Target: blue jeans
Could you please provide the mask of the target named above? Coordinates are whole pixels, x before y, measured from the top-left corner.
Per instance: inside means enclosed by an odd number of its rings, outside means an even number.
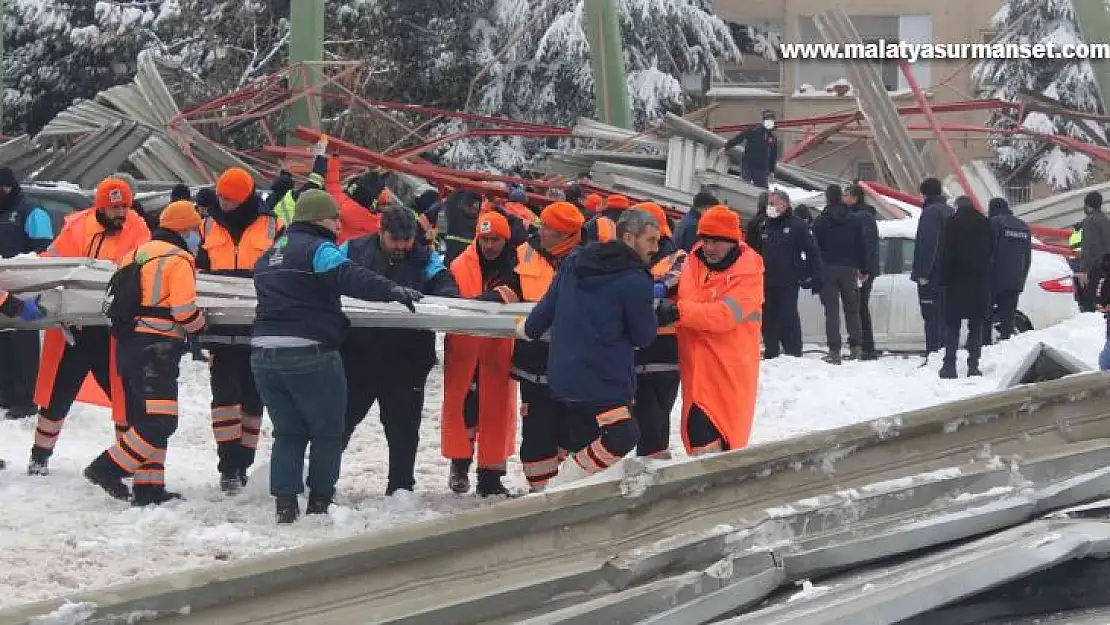
[[[1099,355],[1099,359],[1098,363],[1100,371],[1105,371],[1110,370],[1110,337],[1108,337]]]
[[[337,350],[325,351],[320,347],[252,349],[251,366],[259,392],[274,427],[274,441],[271,455],[270,491],[273,496],[294,496],[304,492],[304,466],[306,449],[311,442],[308,478],[308,486],[312,495],[330,499],[334,496],[341,466],[347,386],[341,359]]]

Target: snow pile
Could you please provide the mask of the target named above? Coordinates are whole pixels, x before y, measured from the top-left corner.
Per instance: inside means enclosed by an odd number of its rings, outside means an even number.
[[[247,490],[230,500],[218,490],[215,447],[210,425],[208,380],[205,365],[186,358],[182,363],[181,424],[170,445],[167,463],[168,485],[187,499],[161,508],[135,509],[107,497],[81,477],[81,469],[113,440],[113,427],[106,409],[76,405],[60,437],[49,477],[30,477],[22,471],[33,438],[34,420],[0,422],[0,456],[9,461],[9,470],[0,474],[0,565],[6,573],[0,584],[0,608],[78,591],[150,578],[150,562],[157,561],[161,573],[214,566],[323,541],[373,532],[495,503],[446,491],[447,462],[440,455],[439,415],[442,392],[438,368],[428,381],[418,458],[416,495],[401,501],[384,497],[388,452],[375,409],[357,431],[345,456],[337,506],[329,517],[306,517],[293,526],[276,527],[266,477],[271,431],[265,422],[259,458]],[[985,377],[947,381],[938,379],[939,359],[921,368],[919,358],[891,358],[833,366],[816,359],[785,357],[763,363],[751,444],[766,443],[819,430],[830,429],[995,390],[1001,376],[1038,341],[1067,350],[1088,363],[1095,363],[1106,332],[1102,315],[1088,314],[1047,330],[1020,335],[1003,344],[984,349],[982,366]],[[672,417],[671,451],[678,459],[685,456],[678,433],[680,401]],[[518,489],[525,486],[518,461],[511,460],[509,481]]]

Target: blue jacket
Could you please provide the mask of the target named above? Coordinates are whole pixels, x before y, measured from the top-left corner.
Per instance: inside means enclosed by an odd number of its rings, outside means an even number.
[[[297,337],[318,341],[328,348],[337,349],[343,344],[350,322],[341,308],[341,296],[345,295],[368,301],[390,301],[394,283],[378,274],[354,264],[335,243],[335,235],[326,229],[308,223],[293,223],[254,266],[254,279],[257,301],[252,337],[270,336]]]
[[[52,220],[42,207],[30,205],[22,189],[16,184],[7,195],[0,199],[0,257],[9,258],[23,253],[42,252],[48,248],[54,236]]]
[[[373,375],[390,376],[390,380],[423,380],[435,364],[435,332],[424,330],[381,328],[350,328],[344,347],[344,354],[361,358],[363,366]],[[399,284],[419,291],[426,295],[442,297],[459,297],[458,286],[439,253],[418,242],[414,244],[409,254],[402,259],[392,260],[382,247],[379,235],[369,235],[345,242],[340,248],[356,265],[371,270]]]
[[[947,203],[943,196],[930,196],[925,199],[919,219],[915,240],[913,259],[913,266],[910,278],[915,282],[923,278],[928,280],[932,283],[936,283],[939,278],[938,252],[941,244],[944,225],[948,218],[952,216],[954,211]]]
[[[592,243],[574,253],[561,264],[550,288],[532,310],[525,323],[525,333],[535,341],[550,329],[551,339],[548,361],[548,381],[553,394],[562,401],[602,406],[629,405],[636,391],[635,350],[650,345],[656,338],[657,327],[653,297],[653,280],[648,270],[631,248],[618,241],[603,243]]]

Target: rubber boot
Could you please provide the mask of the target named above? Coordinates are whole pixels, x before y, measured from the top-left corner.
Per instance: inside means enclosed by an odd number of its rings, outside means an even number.
[[[471,486],[469,476],[469,472],[471,464],[471,460],[467,459],[453,459],[451,462],[448,482],[449,488],[452,492],[459,494],[464,494],[470,491]]]
[[[49,475],[49,453],[39,448],[35,447],[32,449],[27,471],[28,475],[37,476],[45,476]]]
[[[84,469],[83,474],[86,479],[106,492],[110,496],[117,500],[126,501],[131,498],[131,492],[127,485],[123,483],[122,479],[126,474],[109,459],[106,454],[103,453]]]
[[[237,473],[230,472],[221,474],[219,482],[220,489],[227,495],[234,495],[239,493],[244,485]]]
[[[958,379],[958,374],[955,363],[951,361],[945,361],[942,366],[939,372],[939,377],[942,379]]]
[[[968,377],[981,377],[983,374],[979,367],[978,362],[970,360],[968,362],[968,369],[967,373]]]
[[[499,470],[479,468],[477,471],[477,487],[476,491],[479,496],[485,498],[485,497],[496,496],[510,498],[517,495],[504,486],[501,480],[505,472]]]
[[[326,515],[332,502],[330,498],[325,497],[313,494],[310,494],[306,508],[306,515]]]
[[[161,505],[172,501],[183,500],[183,496],[178,493],[167,491],[163,485],[140,484],[134,487],[133,492],[132,505],[138,507],[143,507],[153,505]]]
[[[280,496],[275,498],[275,514],[277,524],[291,524],[295,522],[300,515],[299,502],[297,496]]]

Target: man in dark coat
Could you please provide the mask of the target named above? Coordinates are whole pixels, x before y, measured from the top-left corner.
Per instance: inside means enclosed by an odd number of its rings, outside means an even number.
[[[990,281],[992,301],[988,308],[985,328],[983,334],[983,344],[991,345],[993,336],[993,321],[997,320],[1001,340],[1007,340],[1013,333],[1015,315],[1019,298],[1024,288],[1031,264],[1032,240],[1029,226],[1022,220],[1014,215],[1005,199],[996,197],[990,200],[988,212],[994,244],[994,253],[991,263]]]
[[[820,294],[822,270],[821,256],[806,224],[793,214],[787,193],[777,191],[771,195],[764,220],[754,229],[747,233],[747,243],[763,257],[765,298],[762,327],[765,359],[777,358],[783,351],[787,356],[802,357],[802,334],[798,306],[799,290],[804,285]]]
[[[724,154],[743,143],[744,151],[741,162],[742,176],[756,187],[769,188],[769,179],[775,172],[779,155],[779,142],[773,130],[775,126],[775,113],[770,110],[763,110],[761,125],[750,128],[730,139],[719,153]]]
[[[1080,266],[1079,281],[1084,290],[1081,308],[1085,311],[1095,310],[1094,300],[1096,295],[1096,289],[1090,286],[1092,274],[1098,270],[1102,259],[1110,250],[1110,219],[1103,211],[1103,195],[1097,191],[1091,191],[1085,196],[1083,209],[1086,216],[1081,226],[1082,238],[1079,262]]]
[[[720,204],[719,200],[713,195],[707,192],[700,192],[694,196],[690,209],[684,216],[675,230],[674,240],[679,249],[689,252],[697,241],[697,226],[702,214],[711,207]]]
[[[875,278],[880,274],[879,235],[877,224],[877,210],[866,202],[863,190],[860,186],[853,184],[845,190],[844,201],[852,210],[855,216],[860,220],[866,252],[865,257],[865,267],[863,273],[863,282],[860,288],[860,309],[862,360],[874,360],[878,357],[875,348],[873,326],[869,304],[870,295]]]
[[[33,205],[28,201],[11,167],[0,167],[0,257],[10,258],[20,254],[41,252],[47,249],[54,236],[52,222],[47,212],[41,207]],[[39,412],[33,401],[34,388],[39,366],[39,332],[34,330],[0,332],[0,407],[7,408],[6,418],[13,419],[34,416]]]
[[[397,489],[412,490],[415,482],[414,471],[427,377],[436,363],[435,332],[421,330],[374,328],[350,328],[340,351],[348,390],[344,422],[343,444],[345,449],[355,429],[365,418],[375,402],[379,404],[379,415],[389,447],[389,476],[386,495],[392,495]],[[346,241],[341,247],[353,263],[387,278],[397,284],[429,296],[459,297],[459,290],[440,254],[431,249],[418,237],[419,227],[413,212],[406,207],[390,206],[382,212],[380,233]]]
[[[941,244],[944,224],[953,213],[944,196],[941,182],[935,178],[928,178],[921,183],[920,190],[924,199],[916,233],[911,278],[918,286],[919,302],[924,323],[926,355],[938,351],[945,345],[944,336],[945,320],[943,312],[945,303],[945,293],[938,285],[938,250]]]
[[[982,376],[979,366],[984,313],[990,301],[990,288],[988,282],[991,268],[990,263],[993,253],[993,239],[988,218],[978,211],[969,197],[961,195],[956,201],[956,212],[944,227],[939,270],[939,284],[945,291],[945,355],[939,376],[944,379],[957,378],[956,360],[962,322],[968,321],[968,336],[966,344],[968,352],[968,376]]]
[[[842,306],[852,359],[861,359],[860,285],[866,271],[866,257],[867,253],[861,221],[843,202],[841,188],[831,184],[826,190],[827,205],[813,225],[814,238],[820,251],[824,269],[821,294],[822,303],[824,307],[828,354],[825,361],[831,364],[840,364],[842,347],[840,330],[841,326],[840,312]]]

